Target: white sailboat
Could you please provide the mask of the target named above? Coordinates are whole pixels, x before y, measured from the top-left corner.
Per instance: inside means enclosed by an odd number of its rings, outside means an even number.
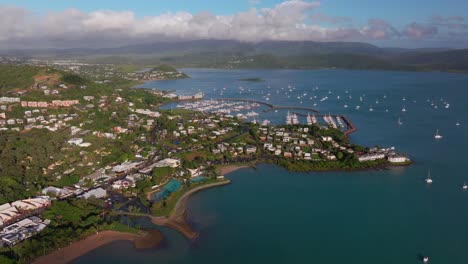
[[[402,122],[401,121],[400,116],[398,119],[398,125],[400,126],[404,123]]]
[[[404,105],[401,111],[403,112],[406,112],[406,107]]]
[[[429,261],[429,257],[425,256],[423,258],[423,263],[428,263]]]
[[[434,137],[436,139],[441,139],[442,137],[443,136],[439,134],[439,130],[437,128],[436,133]]]
[[[468,185],[467,185],[466,181],[465,181],[462,187],[463,190],[467,190],[468,189]]]
[[[425,181],[427,184],[432,184],[433,181],[430,177],[430,172],[429,170],[427,178],[426,177]]]
[[[461,125],[460,124],[458,120],[456,124],[457,127]]]

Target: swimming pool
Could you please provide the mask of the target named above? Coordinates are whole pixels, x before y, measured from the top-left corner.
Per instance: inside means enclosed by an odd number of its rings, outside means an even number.
[[[153,199],[153,201],[160,201],[169,195],[173,192],[177,191],[180,188],[181,184],[180,182],[174,179],[170,179],[170,181],[162,187],[160,191],[154,193],[152,197]]]

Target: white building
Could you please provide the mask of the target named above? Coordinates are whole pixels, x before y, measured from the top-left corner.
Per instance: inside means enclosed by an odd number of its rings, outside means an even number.
[[[170,167],[175,168],[180,166],[180,161],[176,159],[166,158],[166,159],[159,161],[156,164],[155,162],[155,167]]]
[[[92,197],[98,198],[102,198],[107,196],[107,192],[105,189],[98,187],[100,188],[93,189],[79,196],[78,198],[81,198],[88,199]]]
[[[360,162],[369,161],[373,161],[379,159],[384,159],[385,157],[385,155],[380,153],[377,153],[373,154],[367,154],[359,156],[358,159]]]
[[[67,141],[69,144],[76,145],[81,145],[79,144],[83,143],[83,139],[81,138],[73,138]]]
[[[408,161],[408,159],[406,157],[402,156],[389,156],[388,159],[389,162],[394,163],[403,163]]]

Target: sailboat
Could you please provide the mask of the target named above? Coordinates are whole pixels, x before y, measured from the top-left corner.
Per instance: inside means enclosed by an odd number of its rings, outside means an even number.
[[[464,190],[468,189],[468,185],[467,185],[466,181],[465,181],[462,187],[463,191]]]
[[[429,257],[425,256],[423,258],[423,263],[428,263],[429,261]]]
[[[425,181],[427,184],[431,184],[433,181],[430,177],[430,170],[428,173],[427,179],[426,177]]]
[[[401,111],[403,112],[406,112],[406,109],[404,105]]]
[[[371,111],[372,113],[373,109],[372,106],[370,106],[369,111]]]
[[[460,126],[459,120],[458,122],[457,120],[456,126]]]
[[[399,126],[403,124],[401,121],[400,116],[398,119],[398,124]]]
[[[436,139],[441,139],[442,137],[439,133],[439,132],[438,128],[434,137]]]

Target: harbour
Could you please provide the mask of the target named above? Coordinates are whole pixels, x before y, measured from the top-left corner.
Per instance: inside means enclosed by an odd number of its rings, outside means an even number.
[[[468,253],[463,249],[468,243],[467,238],[462,231],[468,216],[466,209],[467,193],[462,187],[466,177],[465,169],[458,165],[464,162],[463,148],[468,142],[463,135],[467,133],[467,113],[462,100],[466,96],[462,84],[468,83],[466,76],[454,74],[389,72],[325,71],[284,71],[279,79],[276,72],[247,72],[244,74],[261,76],[265,83],[251,83],[247,89],[258,92],[249,97],[262,99],[261,91],[268,84],[277,91],[292,82],[301,92],[312,83],[318,83],[317,101],[311,100],[309,106],[315,103],[322,114],[310,112],[320,123],[324,122],[322,115],[344,115],[343,124],[349,129],[360,129],[348,136],[356,144],[393,146],[410,154],[415,162],[412,166],[381,170],[342,172],[291,173],[277,166],[260,164],[254,169],[245,168],[227,175],[232,183],[220,189],[215,188],[194,195],[187,201],[187,219],[200,235],[195,242],[188,242],[176,232],[162,228],[168,246],[155,251],[143,253],[133,250],[124,243],[113,243],[77,260],[74,264],[126,261],[148,263],[156,259],[163,262],[188,263],[223,262],[227,257],[234,262],[300,263],[307,260],[323,263],[418,263],[420,256],[429,256],[431,263],[445,263],[464,264],[468,258]],[[158,83],[157,88],[185,90],[186,95],[201,88],[206,92],[206,98],[230,98],[238,95],[236,80],[243,71],[205,70],[188,70],[193,79]],[[276,124],[284,124],[288,109],[263,112],[260,107],[246,111],[258,112],[258,120],[267,119]],[[300,99],[270,96],[268,103],[298,105]],[[205,86],[212,79],[211,87],[222,87],[233,80],[221,96]],[[351,94],[353,99],[347,100],[348,108],[344,107],[343,98]],[[402,96],[406,97],[406,112],[402,113]],[[451,104],[449,108],[442,107],[441,97]],[[434,138],[437,128],[444,137],[438,140]],[[433,183],[425,184],[429,169]],[[307,122],[307,111],[297,117]],[[260,242],[256,243],[246,240],[246,234]],[[112,252],[124,252],[126,256],[113,256]],[[279,244],[291,245],[281,252]],[[329,99],[319,102],[327,94]],[[398,116],[404,124],[398,125]],[[434,108],[436,102],[440,102],[438,108]],[[368,111],[371,103],[374,111]],[[446,87],[442,94],[440,86]],[[138,222],[146,226],[150,223]],[[341,95],[338,101],[335,95]]]

